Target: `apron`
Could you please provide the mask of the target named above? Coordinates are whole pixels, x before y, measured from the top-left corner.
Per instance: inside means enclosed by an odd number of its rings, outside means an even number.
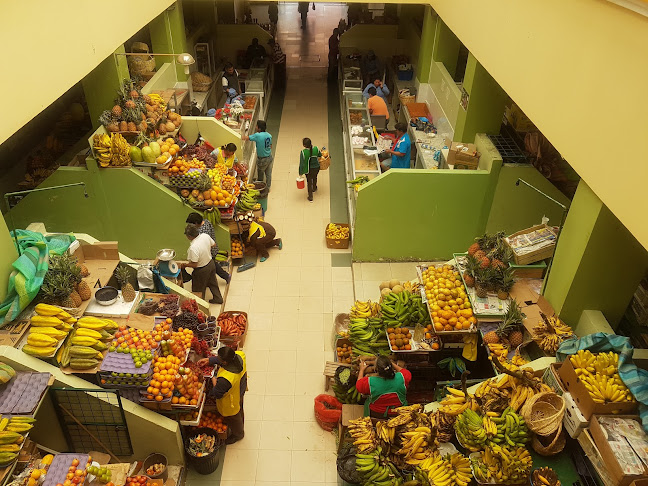
[[[370,395],[365,402],[364,409],[364,416],[370,416],[370,405],[376,402],[382,395],[396,393],[402,405],[394,406],[389,406],[386,411],[384,417],[387,418],[390,409],[408,405],[407,404],[406,395],[407,391],[402,373],[397,372],[392,380],[387,380],[381,377],[375,376],[369,378]]]
[[[234,153],[230,158],[226,159],[224,157],[222,148],[219,148],[216,154],[217,162],[224,164],[227,168],[232,168],[234,163],[235,155]]]
[[[225,378],[232,386],[230,390],[220,399],[216,399],[216,406],[219,413],[224,417],[229,417],[238,414],[241,409],[241,390],[240,383],[243,376],[246,372],[246,359],[245,354],[241,351],[236,351],[236,354],[242,359],[243,367],[241,373],[235,373],[228,371],[221,367],[216,374],[217,378]]]

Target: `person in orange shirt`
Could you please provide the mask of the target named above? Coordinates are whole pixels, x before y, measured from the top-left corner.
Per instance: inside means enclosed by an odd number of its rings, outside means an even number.
[[[375,87],[370,87],[368,91],[370,96],[368,100],[368,108],[371,115],[383,115],[386,117],[386,121],[389,122],[389,112],[387,106],[385,102],[381,97],[377,95],[377,91]]]

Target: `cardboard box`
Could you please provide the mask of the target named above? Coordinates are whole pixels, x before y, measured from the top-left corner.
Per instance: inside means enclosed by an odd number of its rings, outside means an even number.
[[[513,251],[515,264],[520,265],[527,265],[533,263],[552,257],[555,249],[555,238],[549,244],[523,254],[519,254]],[[507,237],[504,241],[509,245],[509,239],[522,235],[545,229],[556,235],[556,229],[548,225],[541,224],[517,232]]]
[[[562,395],[565,402],[565,411],[563,419],[563,427],[572,438],[578,438],[582,431],[586,429],[589,424],[573,399],[572,395],[568,392],[564,392]]]
[[[516,281],[510,293],[510,297],[518,302],[521,308],[537,304],[539,298],[539,294],[534,290],[524,281]]]
[[[616,414],[630,414],[636,411],[637,406],[636,402],[595,403],[592,398],[587,389],[577,375],[571,361],[567,359],[560,368],[559,375],[566,391],[569,391],[574,401],[587,421],[595,414],[603,415]]]
[[[604,486],[614,486],[613,482],[610,476],[606,466],[603,461],[602,457],[594,442],[588,429],[584,429],[577,439],[579,444],[594,468]]]
[[[513,270],[514,277],[517,279],[527,278],[536,279],[542,279],[547,269],[547,265],[544,261],[540,261],[533,264],[526,265],[522,265],[510,264],[510,266]]]
[[[91,244],[80,242],[80,246],[74,250],[71,254],[77,258],[79,263],[85,265],[89,272],[89,276],[83,279],[88,284],[92,291],[93,295],[96,290],[107,285],[114,276],[114,271],[120,261],[118,246],[118,242],[98,242]],[[91,300],[83,302],[79,309],[84,312]]]
[[[446,161],[448,165],[453,165],[455,169],[465,169],[476,170],[478,167],[480,155],[475,145],[470,143],[457,142],[453,142],[449,139],[445,139],[445,145],[450,149]]]
[[[545,371],[543,375],[543,382],[549,386],[553,389],[555,393],[562,396],[565,392],[565,391],[559,376],[559,369],[562,363],[552,363]]]
[[[630,486],[648,486],[648,479],[639,479],[632,481],[630,484]]]
[[[592,418],[589,429],[590,433],[608,471],[614,485],[617,486],[629,486],[634,480],[643,479],[648,479],[648,471],[643,463],[630,444],[625,438],[618,441],[611,441],[606,430],[599,421],[599,416],[595,414]],[[638,422],[638,427],[641,431],[641,421],[638,416],[628,415],[621,415],[614,418],[622,418],[632,420]],[[618,458],[623,458],[625,463],[620,463]],[[631,473],[633,469],[637,473]]]

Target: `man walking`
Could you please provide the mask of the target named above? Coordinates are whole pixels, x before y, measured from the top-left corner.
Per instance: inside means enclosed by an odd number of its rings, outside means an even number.
[[[272,136],[267,131],[267,126],[266,122],[258,119],[256,127],[256,133],[249,136],[242,135],[242,140],[249,140],[255,142],[257,153],[257,160],[256,164],[257,170],[257,180],[266,182],[268,192],[270,189],[273,164],[272,147]]]
[[[337,78],[339,47],[340,41],[338,28],[334,28],[332,34],[329,39],[328,44],[329,48],[328,57],[328,73],[329,79],[333,79]]]
[[[271,47],[272,51],[272,57],[274,66],[275,80],[275,86],[280,89],[285,87],[286,79],[286,56],[283,52],[278,42],[276,42],[274,38],[268,39],[268,43]]]

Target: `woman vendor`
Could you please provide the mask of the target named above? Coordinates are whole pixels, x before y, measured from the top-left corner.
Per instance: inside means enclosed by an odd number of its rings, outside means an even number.
[[[393,414],[392,409],[407,405],[406,393],[411,379],[411,373],[393,362],[387,356],[381,356],[376,359],[375,366],[378,376],[365,377],[364,374],[368,364],[363,360],[360,365],[358,379],[355,386],[359,393],[368,397],[365,403],[365,416],[370,416],[376,418],[384,418]]]
[[[269,257],[268,248],[277,247],[281,250],[283,246],[281,238],[276,238],[276,231],[274,227],[267,223],[258,219],[249,224],[248,237],[247,239],[250,246],[256,249],[260,257],[260,262],[266,261]]]
[[[236,153],[237,147],[234,143],[228,143],[227,145],[219,147],[212,151],[211,155],[216,158],[218,163],[222,163],[230,170],[238,160],[235,153]]]

